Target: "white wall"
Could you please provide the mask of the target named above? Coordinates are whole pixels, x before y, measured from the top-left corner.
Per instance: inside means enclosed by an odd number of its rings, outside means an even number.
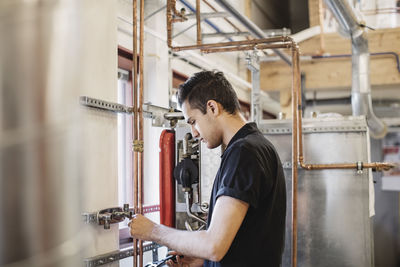
[[[84,172],[82,179],[82,185],[84,189],[84,212],[93,212],[102,209],[117,206],[118,202],[117,165],[117,115],[83,107],[83,128],[82,145]],[[84,2],[90,6],[85,17],[83,32],[87,33],[83,38],[82,43],[90,47],[85,51],[90,51],[82,58],[81,71],[90,76],[82,91],[82,95],[113,102],[117,102],[117,65],[116,2],[107,0],[92,0]],[[118,225],[111,225],[111,230],[104,230],[102,226],[87,225],[86,230],[89,238],[86,245],[85,257],[90,257],[115,250],[119,248],[118,235]]]

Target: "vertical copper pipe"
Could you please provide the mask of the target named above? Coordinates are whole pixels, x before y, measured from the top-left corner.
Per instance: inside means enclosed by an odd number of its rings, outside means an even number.
[[[139,114],[139,141],[142,146],[143,144],[143,98],[144,86],[143,71],[144,49],[144,0],[140,0],[140,36],[139,43],[140,41],[139,60],[139,79],[140,83],[139,92],[139,108],[138,106]],[[142,196],[143,190],[143,148],[139,153],[138,162],[139,167],[138,168],[138,174],[139,172],[138,181],[138,195],[139,213],[143,215],[143,200]],[[143,267],[143,240],[140,240],[139,245],[139,266]]]
[[[303,167],[304,166],[303,161],[304,158],[303,153],[303,143],[302,124],[302,97],[301,84],[298,89],[297,87],[298,100],[297,98],[297,120],[298,126],[297,124],[298,132],[297,130],[298,144],[298,161],[301,167]]]
[[[322,0],[319,0],[319,7],[318,12],[319,10],[319,15],[320,33],[320,53],[321,55],[324,54],[325,47],[324,36],[324,24],[323,26],[324,20],[323,7]]]
[[[133,128],[133,141],[135,145],[138,135],[137,127],[138,123],[138,111],[137,102],[138,92],[137,84],[138,86],[137,77],[137,0],[133,0],[133,11],[132,15],[133,29],[133,54],[132,52],[133,60],[133,67],[132,71],[133,79],[133,93],[134,91],[133,100],[134,117]],[[137,201],[138,191],[138,153],[134,148],[133,167],[133,204],[134,212],[137,212],[138,205]],[[134,238],[133,245],[133,266],[137,267],[137,250],[138,240]]]
[[[297,163],[298,149],[297,122],[298,112],[297,114],[298,98],[300,97],[298,94],[300,86],[300,80],[299,57],[299,52],[298,48],[296,44],[292,48],[292,53],[293,67],[292,72],[293,76],[292,85],[292,129],[292,192],[292,267],[297,267],[297,195],[298,173]]]
[[[172,48],[172,2],[171,0],[167,0],[166,14],[167,20],[167,43],[168,47]]]
[[[200,0],[196,0],[196,15],[197,31],[197,44],[200,45],[202,44],[201,27],[201,23],[200,8]]]

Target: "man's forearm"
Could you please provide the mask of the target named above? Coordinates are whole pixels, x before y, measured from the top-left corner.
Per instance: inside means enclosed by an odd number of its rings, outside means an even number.
[[[153,241],[174,250],[184,255],[192,257],[211,260],[215,261],[219,260],[217,255],[218,255],[214,240],[210,237],[208,231],[200,231],[192,232],[174,229],[161,225],[157,225],[153,228],[152,237]]]

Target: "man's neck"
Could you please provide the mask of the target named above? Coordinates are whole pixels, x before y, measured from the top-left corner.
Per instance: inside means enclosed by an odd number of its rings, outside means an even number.
[[[228,145],[230,141],[233,137],[246,123],[246,122],[243,116],[238,112],[237,114],[233,115],[226,115],[226,118],[222,121],[221,125],[223,130],[223,143],[226,147]]]

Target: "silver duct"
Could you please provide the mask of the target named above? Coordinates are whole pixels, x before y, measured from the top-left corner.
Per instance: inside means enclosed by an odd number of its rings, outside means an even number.
[[[338,21],[342,30],[346,34],[351,37],[352,45],[352,111],[354,116],[365,115],[371,136],[374,138],[383,138],[386,134],[387,128],[384,122],[375,116],[372,106],[371,91],[369,76],[369,66],[370,64],[367,33],[364,28],[360,24],[352,8],[346,0],[325,0],[325,2]]]
[[[243,27],[244,25],[248,31],[254,36],[258,38],[267,38],[268,36],[256,25],[245,16],[238,11],[230,4],[225,0],[214,0],[230,14],[242,23]],[[285,62],[291,67],[292,63],[290,57],[288,56],[283,52],[278,49],[273,49],[274,53],[275,53]]]
[[[79,154],[78,97],[82,82],[78,67],[81,63],[80,24],[82,20],[81,0],[0,0],[0,201],[0,266],[66,266],[81,266],[82,262],[79,253],[80,249],[81,209]]]

